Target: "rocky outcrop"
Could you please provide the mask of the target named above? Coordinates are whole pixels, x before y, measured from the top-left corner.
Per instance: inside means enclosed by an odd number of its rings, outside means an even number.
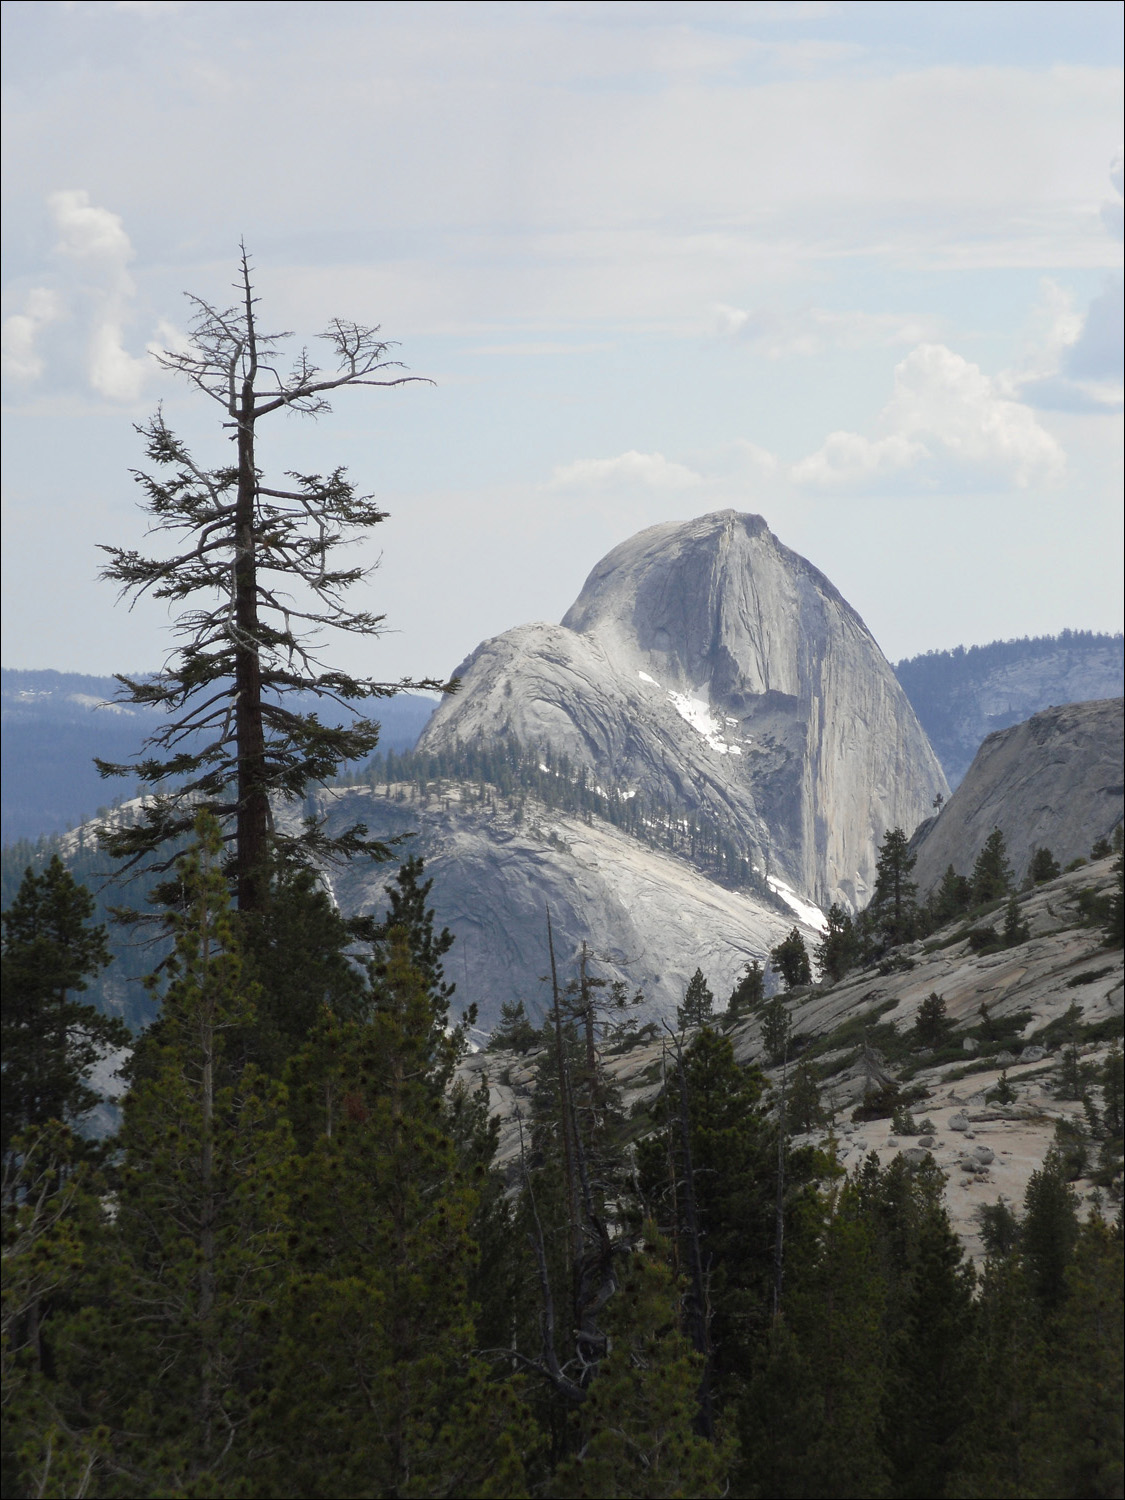
[[[994,642],[955,651],[933,652],[897,663],[895,671],[942,764],[951,786],[959,785],[983,740],[990,734],[1013,726],[1050,707],[1118,696],[1125,690],[1125,642],[1122,637],[1064,630],[1059,636]]]
[[[390,795],[355,787],[321,794],[333,830],[362,820],[378,838],[413,834],[402,852],[422,854],[438,922],[449,927],[457,940],[447,960],[447,976],[457,983],[456,1004],[478,1004],[482,1028],[498,1022],[502,1003],[523,1000],[533,1018],[543,1014],[548,957],[545,914],[550,911],[561,978],[572,975],[583,941],[593,956],[595,974],[609,981],[620,979],[647,996],[641,1019],[673,1018],[695,967],[701,967],[722,1007],[747,961],[763,962],[798,920],[810,949],[818,934],[795,917],[750,895],[721,888],[685,862],[640,843],[604,822],[550,812],[536,804],[493,806],[475,800],[471,789],[450,787],[426,798],[392,785]],[[345,912],[383,914],[388,867],[357,860],[328,872],[334,896]]]
[[[877,844],[890,826],[915,827],[947,785],[940,767],[888,663],[860,618],[819,570],[779,542],[760,517],[727,510],[688,523],[653,526],[613,550],[594,570],[561,625],[527,624],[481,644],[461,667],[462,692],[439,707],[418,745],[433,751],[510,732],[525,744],[547,744],[596,772],[607,784],[700,812],[724,828],[759,869],[822,906],[836,899],[860,907],[870,897]]]
[[[1062,864],[1088,852],[1096,839],[1109,836],[1122,819],[1125,802],[1123,767],[1123,699],[1117,698],[1052,708],[1015,727],[989,735],[981,746],[963,782],[938,817],[917,832],[914,877],[921,895],[936,887],[949,864],[967,875],[991,831],[998,827],[1003,832],[1010,862],[1018,880],[1024,876],[1034,848],[1047,847]]]

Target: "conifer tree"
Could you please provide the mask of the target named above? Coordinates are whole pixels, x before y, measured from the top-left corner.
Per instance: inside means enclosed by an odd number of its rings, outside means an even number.
[[[412,962],[426,986],[432,1013],[431,1056],[442,1061],[433,1078],[434,1087],[445,1089],[476,1019],[476,1005],[470,1005],[459,1024],[449,1027],[450,1002],[457,986],[445,978],[443,959],[455,941],[448,927],[435,931],[435,911],[427,903],[434,880],[422,878],[425,866],[420,856],[411,856],[401,865],[387,889],[388,908],[383,920],[366,934],[371,942],[370,982],[376,1006],[384,986],[393,945],[405,938]]]
[[[1025,1194],[1021,1241],[1023,1257],[1032,1293],[1044,1313],[1055,1313],[1061,1306],[1066,1296],[1066,1275],[1078,1233],[1078,1224],[1074,1194],[1068,1184],[1065,1164],[1056,1147],[1048,1151],[1042,1167],[1031,1174]]]
[[[1107,1497],[1119,1495],[1125,1483],[1125,1444],[1122,1439],[1125,1392],[1122,1333],[1124,1270],[1121,1238],[1097,1212],[1077,1232],[1073,1255],[1066,1269],[1066,1296],[1051,1334],[1045,1377],[1031,1432],[1030,1468],[1037,1494]]]
[[[815,951],[815,960],[823,978],[830,983],[837,983],[859,958],[859,944],[850,915],[837,903],[833,903],[827,915],[827,926],[824,936]]]
[[[930,908],[934,925],[939,926],[954,919],[970,909],[972,902],[972,884],[968,877],[956,873],[953,864],[948,864],[941,881],[931,900]]]
[[[794,1071],[788,1088],[786,1106],[788,1118],[794,1131],[798,1133],[811,1131],[824,1124],[826,1116],[821,1103],[820,1092],[812,1067],[806,1062],[800,1062]]]
[[[273,1077],[281,1078],[289,1056],[298,1051],[325,1009],[342,1018],[364,1014],[370,1002],[368,979],[355,947],[371,929],[371,918],[344,918],[320,880],[310,868],[282,868],[274,878],[267,910],[241,914],[239,928],[246,979],[257,987],[253,1024],[232,1037],[228,1054],[234,1067],[252,1061]]]
[[[792,1020],[784,1000],[781,996],[775,996],[760,1008],[763,1044],[768,1061],[775,1066],[783,1062],[787,1056],[792,1036]]]
[[[695,1432],[703,1360],[678,1327],[678,1290],[668,1262],[669,1247],[651,1222],[644,1227],[642,1245],[631,1255],[621,1286],[610,1305],[608,1325],[612,1341],[611,1351],[603,1360],[577,1417],[580,1431],[576,1453],[559,1465],[550,1493],[562,1497],[636,1497],[641,1500],[692,1495],[703,1497],[723,1495],[730,1452]]]
[[[1017,1221],[1008,1209],[1002,1238],[1009,1242],[1006,1254],[985,1242],[989,1252],[982,1277],[974,1337],[974,1356],[977,1372],[975,1410],[960,1439],[955,1469],[949,1488],[953,1494],[994,1496],[1014,1500],[1034,1492],[1036,1409],[1042,1399],[1046,1373],[1047,1351],[1042,1320],[1034,1303],[1010,1234]]]
[[[811,983],[812,979],[811,967],[807,950],[800,930],[794,926],[783,941],[769,951],[770,962],[790,990]]]
[[[1048,847],[1036,847],[1032,853],[1027,875],[1027,883],[1031,885],[1043,884],[1057,878],[1061,872],[1061,867]]]
[[[763,1107],[764,1080],[758,1069],[738,1066],[729,1037],[705,1028],[692,1039],[669,1072],[652,1112],[659,1130],[638,1143],[636,1161],[640,1199],[672,1242],[674,1262],[689,1278],[684,1320],[698,1352],[710,1352],[710,1387],[719,1406],[748,1367],[752,1334],[761,1326],[771,1285],[777,1174],[777,1134]],[[790,1164],[789,1171],[798,1193],[804,1178]]]
[[[729,998],[726,1016],[726,1020],[733,1021],[743,1015],[752,1012],[765,997],[764,980],[764,972],[758,959],[753,959],[746,964]]]
[[[916,1015],[913,1033],[917,1044],[923,1047],[934,1048],[940,1047],[948,1040],[952,1030],[952,1024],[948,1018],[946,1004],[942,996],[933,991],[923,1000]]]
[[[253,1418],[259,1404],[287,1220],[282,1175],[292,1149],[280,1091],[249,1067],[228,1084],[222,1058],[231,1034],[253,1021],[254,994],[245,985],[221,866],[222,838],[216,821],[203,812],[196,817],[196,842],[177,864],[183,907],[170,915],[176,949],[168,967],[159,1042],[148,1049],[145,1069],[125,1098],[118,1186],[90,1279],[86,1306],[70,1322],[59,1366],[73,1389],[96,1390],[99,1416],[112,1435],[110,1464],[130,1493],[234,1493],[251,1480],[257,1454]]]
[[[737,1492],[750,1497],[825,1497],[880,1496],[887,1493],[888,1464],[880,1441],[880,1416],[886,1376],[885,1345],[881,1323],[887,1291],[876,1258],[873,1229],[857,1210],[854,1191],[847,1187],[820,1200],[812,1252],[790,1281],[780,1317],[775,1319],[755,1359],[754,1370],[739,1410],[739,1434],[742,1450]]]
[[[691,978],[685,991],[683,1002],[677,1007],[677,1023],[680,1030],[707,1025],[712,1020],[713,994],[705,979],[701,969],[697,968]]]
[[[916,886],[908,879],[917,859],[910,849],[908,837],[899,826],[887,832],[880,849],[877,860],[875,889],[869,910],[878,924],[885,947],[892,947],[907,941],[913,936],[916,912]]]
[[[978,905],[988,904],[1006,897],[1011,889],[1013,877],[1008,860],[1004,837],[1000,828],[994,828],[986,840],[975,862],[971,878],[974,903]]]
[[[329,410],[329,393],[352,386],[400,386],[416,378],[402,375],[378,329],[335,319],[325,333],[332,365],[325,371],[302,349],[288,374],[281,369],[287,335],[261,329],[248,255],[242,249],[234,305],[226,308],[191,296],[195,320],[187,349],[157,355],[157,362],[218,404],[235,445],[234,456],[208,468],[167,425],[161,410],[140,430],[153,471],[136,473],[155,530],[172,538],[171,550],[156,556],[110,545],[104,574],[131,601],[147,595],[183,608],[174,626],[182,643],[171,665],[151,679],[118,678],[124,700],[165,710],[169,720],[145,742],[149,752],[133,764],[98,763],[103,775],[130,775],[153,789],[139,822],[108,825],[103,838],[108,850],[132,864],[165,853],[153,867],[170,867],[167,843],[188,832],[200,804],[220,820],[232,852],[240,911],[264,909],[274,860],[281,853],[305,862],[325,854],[388,853],[360,824],[329,837],[321,818],[308,816],[299,835],[271,815],[271,799],[296,803],[310,784],[324,784],[346,763],[369,755],[378,740],[378,723],[358,715],[338,728],[298,705],[297,693],[330,707],[368,702],[411,686],[442,687],[436,682],[391,684],[359,678],[324,663],[319,642],[327,629],[370,637],[380,633],[382,616],[346,607],[345,596],[370,570],[338,561],[338,548],[387,517],[374,499],[360,493],[341,467],[328,474],[291,472],[288,485],[267,481],[258,446],[258,426],[267,416],[290,411],[316,416]]]
[[[288,1255],[295,1270],[285,1289],[269,1424],[275,1455],[265,1472],[276,1494],[325,1494],[323,1475],[330,1474],[334,1494],[507,1495],[523,1493],[522,1452],[534,1448],[535,1437],[510,1385],[493,1383],[473,1355],[474,1335],[467,1285],[476,1251],[469,1231],[477,1196],[458,1159],[444,1104],[434,1084],[442,1066],[431,1051],[433,1012],[429,978],[413,962],[408,933],[402,928],[391,931],[379,993],[371,1021],[339,1022],[327,1015],[290,1069],[294,1088],[306,1098],[303,1108],[321,1112],[322,1128],[312,1150],[294,1165],[289,1185],[295,1214]],[[327,1105],[322,1081],[330,1071],[336,1084]]]
[[[1009,896],[1005,909],[1005,918],[1002,930],[1002,937],[1006,947],[1015,947],[1029,940],[1030,934],[1029,924],[1022,918],[1018,899],[1014,893]]]
[[[125,1025],[77,999],[90,979],[110,962],[104,927],[92,925],[93,897],[73,879],[56,854],[39,876],[29,868],[11,905],[3,914],[2,981],[3,1102],[0,1108],[0,1147],[6,1160],[18,1132],[56,1120],[73,1127],[100,1097],[90,1086],[90,1074],[99,1061],[115,1048],[125,1047],[131,1037]]]

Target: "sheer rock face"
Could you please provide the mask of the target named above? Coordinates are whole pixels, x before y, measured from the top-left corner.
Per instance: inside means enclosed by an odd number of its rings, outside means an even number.
[[[944,775],[888,663],[860,618],[819,571],[777,540],[760,517],[724,511],[694,521],[652,527],[619,546],[596,566],[561,625],[527,624],[481,644],[461,667],[462,692],[439,707],[418,745],[424,751],[510,732],[526,744],[546,744],[595,770],[604,783],[698,811],[717,822],[758,866],[822,906],[836,900],[863,906],[872,887],[877,847],[888,827],[913,829],[947,787]]]
[[[1125,800],[1122,763],[1125,699],[1115,698],[1051,708],[1015,726],[987,736],[969,770],[942,813],[916,834],[914,879],[922,896],[935,887],[951,862],[959,873],[968,874],[993,828],[999,827],[1004,835],[1009,860],[1018,881],[1024,877],[1034,848],[1048,847],[1063,866],[1077,856],[1087,856],[1095,839],[1109,836],[1122,819]]]

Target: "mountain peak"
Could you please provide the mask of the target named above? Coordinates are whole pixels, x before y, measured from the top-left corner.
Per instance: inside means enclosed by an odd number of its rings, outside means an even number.
[[[608,786],[702,814],[727,830],[747,860],[806,900],[864,904],[873,880],[876,849],[887,827],[913,828],[927,813],[935,793],[947,791],[943,774],[892,671],[859,616],[815,567],[778,541],[761,517],[729,510],[649,528],[616,547],[595,567],[561,625],[524,625],[482,644],[464,665],[462,693],[440,705],[418,748],[438,750],[458,742],[510,733],[525,744],[545,744],[596,771]]]

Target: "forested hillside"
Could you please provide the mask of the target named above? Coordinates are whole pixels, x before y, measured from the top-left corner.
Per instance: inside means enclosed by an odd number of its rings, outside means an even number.
[[[635,1021],[634,996],[602,986],[594,956],[551,974],[549,1015],[539,1027],[513,1008],[468,1083],[455,1081],[467,1023],[451,1006],[450,937],[437,926],[420,864],[404,865],[362,952],[319,888],[298,874],[283,884],[265,921],[235,921],[220,872],[218,826],[203,817],[180,865],[167,922],[176,953],[156,979],[163,1013],[135,1048],[119,1138],[96,1149],[68,1131],[85,1106],[82,994],[65,1001],[68,1042],[59,1049],[57,974],[72,986],[102,963],[87,904],[59,863],[22,887],[4,917],[5,992],[39,1004],[5,1016],[5,1493],[78,1495],[793,1496],[1116,1495],[1122,1480],[1121,1050],[1099,1033],[1096,1069],[1075,1029],[1057,1071],[1059,1096],[1082,1101],[1018,1200],[981,1212],[976,1268],[951,1225],[919,1086],[925,1067],[965,1057],[940,1004],[923,1004],[909,1030],[887,1022],[887,1005],[821,1032],[797,1018],[833,1001],[780,946],[772,960],[790,977],[787,995],[767,999],[753,972],[725,1006],[698,974],[662,1043]],[[1003,1067],[1011,1020],[985,1011],[974,1069],[1001,1068],[990,1118],[1017,1118],[1024,1073]],[[1096,889],[1072,917],[1119,970],[1121,899],[1100,904]],[[887,897],[855,938],[891,974],[915,962],[878,934],[910,913]],[[831,1086],[850,1048],[868,1072],[859,1107],[832,1126]],[[520,1099],[501,1160],[489,1084],[492,1075]],[[865,1137],[891,1116],[905,1149],[866,1151]],[[963,944],[988,922],[972,895],[952,937]],[[1074,1192],[1096,1146],[1102,1207]],[[770,1070],[737,1059],[748,1022]],[[1030,940],[1008,920],[988,940],[999,946]],[[993,1151],[965,1145],[966,1172],[982,1172]],[[623,1096],[621,1079],[634,1054],[643,1088]],[[817,961],[849,971],[834,946],[831,928]],[[890,1081],[911,1059],[914,1089]]]

